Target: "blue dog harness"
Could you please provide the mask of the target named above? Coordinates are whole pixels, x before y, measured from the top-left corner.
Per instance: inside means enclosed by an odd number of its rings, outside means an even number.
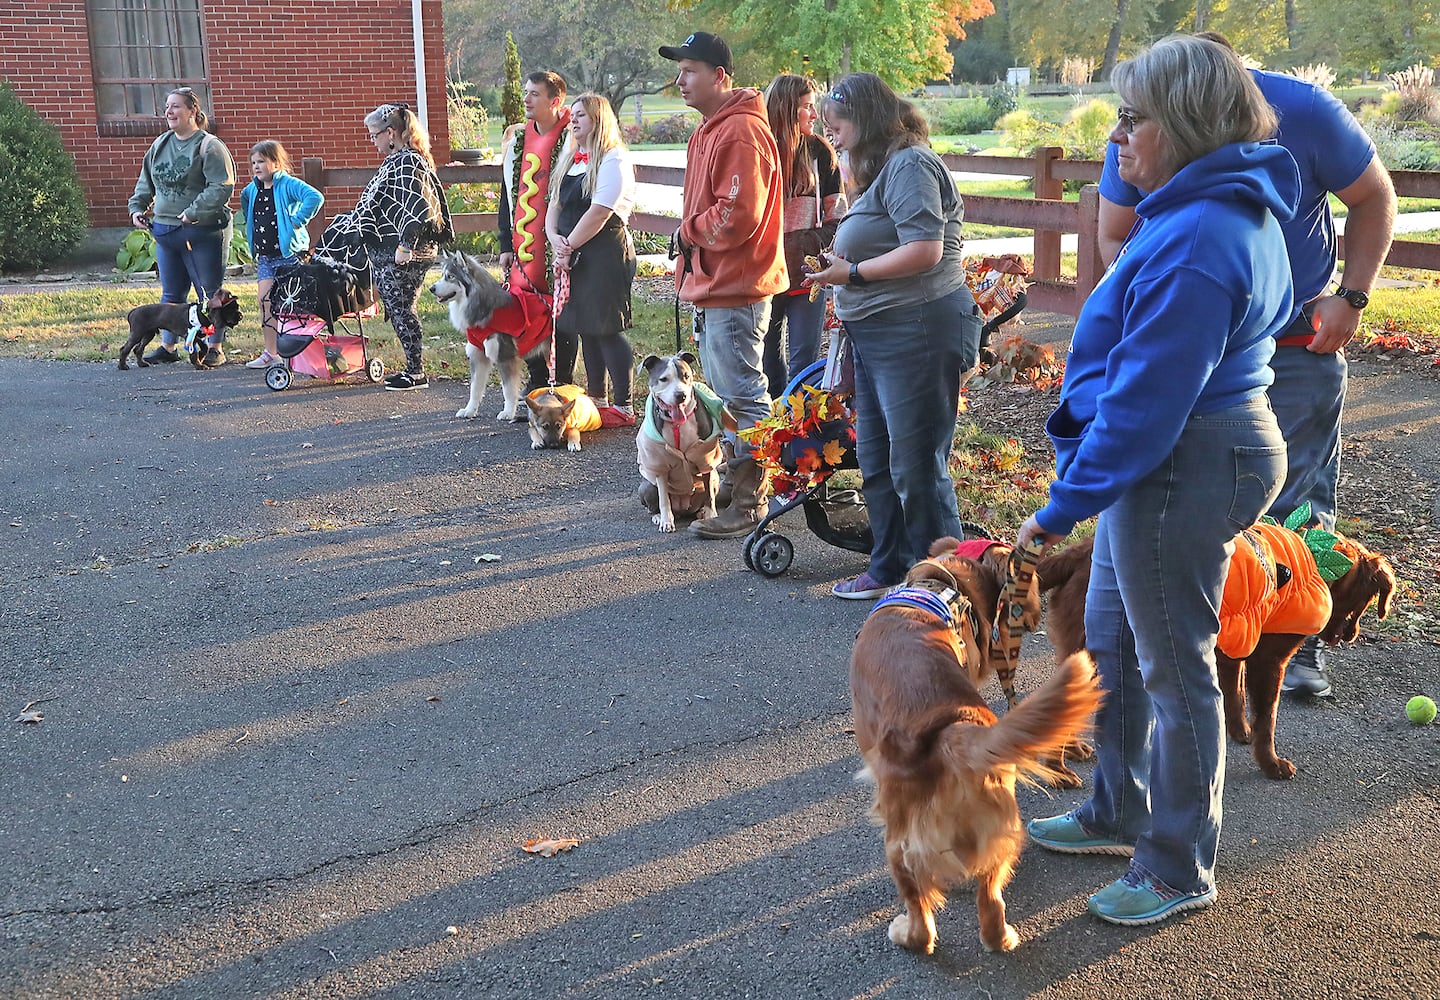
[[[870,613],[873,614],[885,608],[898,607],[911,608],[927,612],[941,619],[947,627],[954,628],[958,609],[951,601],[962,602],[968,606],[968,602],[949,587],[939,594],[928,589],[916,587],[899,587],[891,590],[874,605]]]

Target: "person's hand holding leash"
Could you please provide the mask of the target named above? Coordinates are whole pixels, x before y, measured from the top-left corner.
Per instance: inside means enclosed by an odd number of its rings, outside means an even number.
[[[1038,542],[1041,547],[1041,555],[1065,540],[1065,536],[1047,532],[1040,526],[1034,515],[1030,515],[1022,525],[1017,535],[1016,548],[1023,550],[1034,542]]]

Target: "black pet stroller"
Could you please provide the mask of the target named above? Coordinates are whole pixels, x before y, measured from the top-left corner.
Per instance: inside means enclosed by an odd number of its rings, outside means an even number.
[[[341,214],[325,229],[310,260],[279,270],[267,298],[277,333],[277,349],[281,360],[265,368],[265,381],[270,390],[281,391],[290,386],[294,372],[329,381],[363,373],[372,382],[378,383],[386,376],[383,360],[369,356],[362,321],[378,314],[369,259],[347,215]]]
[[[752,440],[757,460],[769,470],[775,493],[764,516],[743,544],[744,565],[770,578],[785,574],[794,560],[794,546],[789,538],[769,528],[774,519],[802,506],[809,531],[829,545],[868,555],[874,543],[863,498],[857,489],[831,490],[829,480],[835,471],[857,469],[853,415],[846,402],[812,387],[825,371],[824,358],[803,369],[786,387],[784,400],[776,415],[759,424],[758,440]]]

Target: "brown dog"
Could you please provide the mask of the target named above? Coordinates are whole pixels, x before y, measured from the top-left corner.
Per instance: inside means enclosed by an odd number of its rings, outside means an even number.
[[[882,599],[862,628],[852,654],[850,677],[856,739],[866,766],[861,774],[877,784],[871,816],[884,827],[887,860],[906,909],[891,922],[888,935],[895,944],[929,954],[935,943],[934,911],[944,905],[947,886],[975,877],[981,942],[990,951],[1007,951],[1019,944],[1019,934],[1007,921],[1002,893],[1018,859],[1024,835],[1015,796],[1015,782],[1049,776],[1041,757],[1055,752],[1087,730],[1101,697],[1089,657],[1081,652],[1062,665],[1048,681],[998,721],[976,689],[985,664],[977,634],[984,629],[963,593],[962,580],[975,577],[978,562],[943,553],[913,566],[897,599]],[[935,543],[942,550],[952,539]]]
[[[1227,732],[1237,743],[1251,743],[1253,757],[1264,774],[1273,779],[1290,779],[1296,772],[1293,762],[1277,755],[1273,739],[1281,688],[1287,664],[1310,634],[1271,631],[1258,621],[1259,633],[1245,655],[1232,658],[1216,647],[1217,672],[1223,696]],[[1358,636],[1360,616],[1378,601],[1377,616],[1385,619],[1395,585],[1394,571],[1384,556],[1370,551],[1358,542],[1339,535],[1336,549],[1353,561],[1351,569],[1328,586],[1331,606],[1326,624],[1317,633],[1329,645],[1352,641]],[[1093,539],[1088,539],[1043,558],[1036,569],[1041,591],[1048,594],[1047,631],[1060,661],[1085,646],[1084,611],[1090,576]],[[1299,568],[1280,564],[1272,567],[1278,590],[1299,584],[1290,579]],[[1247,693],[1251,722],[1246,721]],[[1231,584],[1227,582],[1226,597],[1230,598]]]
[[[936,541],[929,550],[932,557],[951,555],[975,562],[974,572],[963,572],[959,578],[965,593],[984,621],[984,634],[978,638],[982,658],[987,662],[1002,664],[1003,659],[992,646],[992,633],[1002,614],[1002,599],[1012,571],[1013,545],[989,538],[974,538],[961,541],[947,537]],[[1021,612],[1018,621],[1023,631],[1033,631],[1038,627],[1042,612],[1038,588],[1030,587],[1020,602]],[[1019,700],[1015,692],[1013,664],[997,665],[997,675],[1009,708],[1014,708]]]
[[[218,326],[227,330],[238,326],[243,318],[238,301],[231,291],[221,288],[215,292],[203,306],[196,304],[155,303],[136,307],[127,314],[129,335],[120,352],[118,366],[119,370],[128,370],[126,358],[132,351],[138,367],[147,367],[151,364],[143,359],[142,353],[151,340],[164,328],[180,336],[207,334]],[[205,347],[202,336],[196,350],[190,351],[190,358],[195,367],[202,367]]]

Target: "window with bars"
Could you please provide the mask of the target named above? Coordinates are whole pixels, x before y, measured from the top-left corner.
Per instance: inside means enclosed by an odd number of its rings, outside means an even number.
[[[184,85],[195,90],[203,108],[210,110],[201,0],[86,0],[98,117],[102,125],[141,125],[154,132],[156,119],[163,116],[167,93]]]

